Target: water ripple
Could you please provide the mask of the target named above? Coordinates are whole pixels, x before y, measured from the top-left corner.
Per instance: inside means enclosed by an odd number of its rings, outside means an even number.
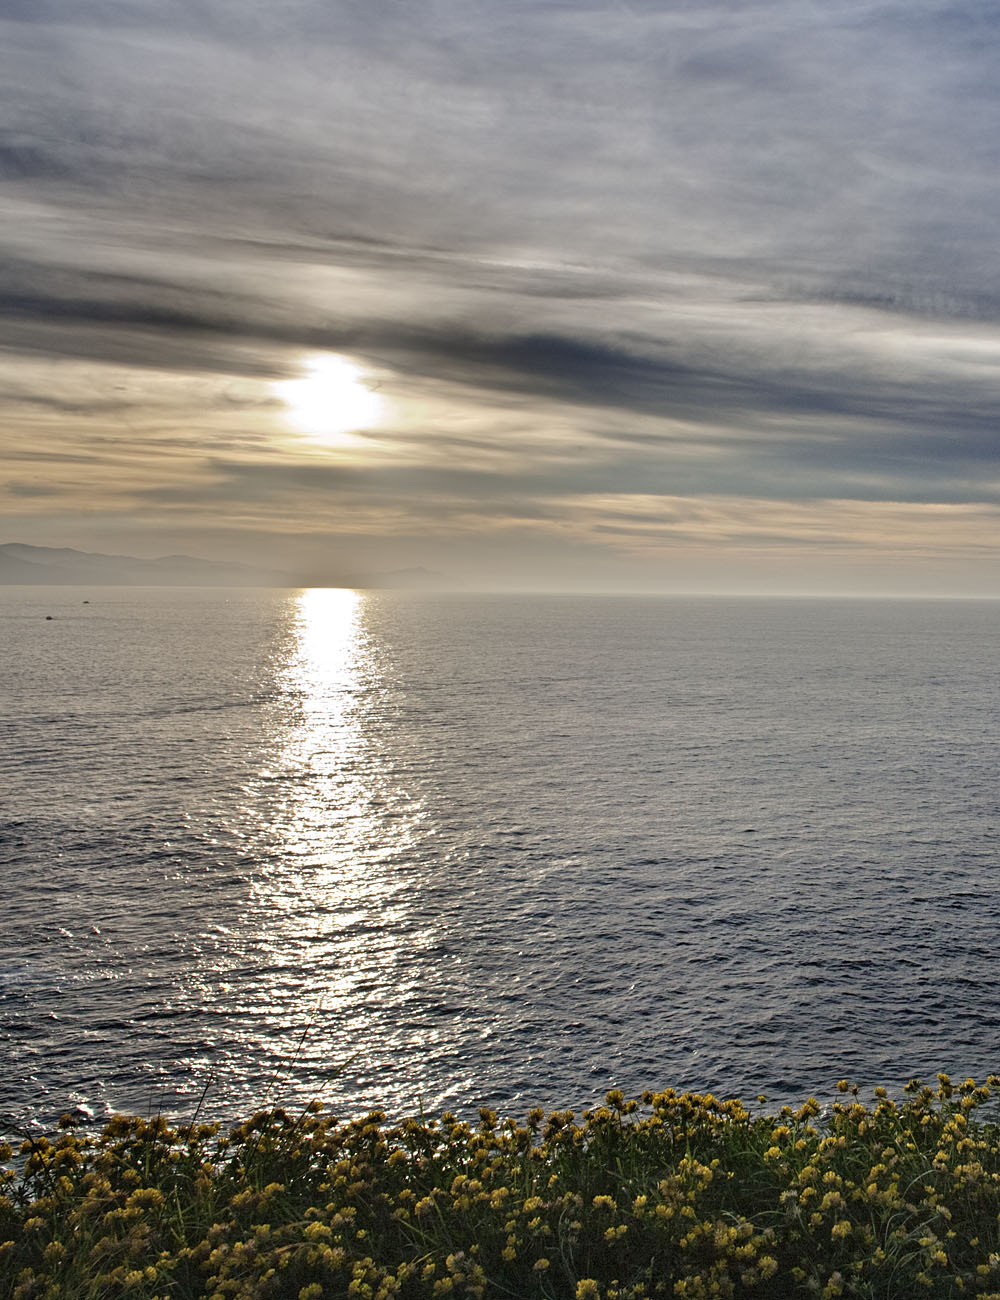
[[[266,1098],[325,1096],[342,1110],[586,1105],[608,1087],[687,1086],[782,1100],[830,1090],[837,1077],[892,1084],[940,1069],[981,1076],[996,1068],[992,966],[999,907],[995,640],[1000,607],[984,604],[405,597],[332,591],[212,593],[63,590],[0,592],[0,653],[9,673],[0,764],[0,860],[9,900],[0,978],[0,1125],[46,1121],[69,1105],[190,1114],[207,1085],[214,1112],[231,1118]]]

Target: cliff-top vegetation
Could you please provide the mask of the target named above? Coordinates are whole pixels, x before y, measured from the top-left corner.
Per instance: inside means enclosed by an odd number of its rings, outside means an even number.
[[[6,1167],[0,1202],[0,1296],[5,1300],[259,1300],[498,1298],[565,1300],[645,1300],[654,1297],[863,1297],[867,1300],[920,1297],[1000,1297],[1000,1132],[989,1104],[1000,1078],[954,1085],[942,1074],[933,1088],[914,1081],[898,1101],[879,1088],[867,1104],[846,1084],[828,1113],[813,1099],[773,1114],[752,1114],[741,1102],[666,1090],[629,1102],[618,1091],[583,1116],[534,1110],[522,1124],[483,1110],[476,1125],[452,1117],[388,1124],[380,1112],[340,1123],[314,1105],[296,1117],[278,1109],[260,1112],[227,1133],[213,1123],[170,1127],[164,1118],[114,1117],[99,1135],[84,1133],[66,1116],[60,1132],[0,1149]]]

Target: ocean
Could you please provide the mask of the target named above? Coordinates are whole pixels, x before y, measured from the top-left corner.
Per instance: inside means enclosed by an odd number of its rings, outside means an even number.
[[[1000,923],[1000,673],[1000,602],[416,595],[352,591],[0,588],[0,878],[4,894],[0,968],[0,1130],[47,1125],[71,1106],[99,1120],[115,1111],[236,1119],[263,1105],[322,1099],[341,1116],[381,1106],[392,1115],[589,1106],[608,1089],[687,1088],[771,1104],[830,1095],[838,1078],[898,1088],[910,1077],[985,1075],[1000,1068],[1000,1005],[994,973]]]

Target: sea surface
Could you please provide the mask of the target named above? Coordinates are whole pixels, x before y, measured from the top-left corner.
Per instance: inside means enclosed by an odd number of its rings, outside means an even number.
[[[778,1102],[830,1095],[838,1078],[893,1087],[943,1070],[962,1078],[1000,1070],[1000,672],[1000,603],[429,595],[362,592],[0,588],[0,1131],[48,1123],[72,1105],[99,1119],[115,1111],[234,1119],[261,1105],[323,1099],[341,1116],[383,1105],[391,1114],[590,1105],[608,1089],[687,1088]]]

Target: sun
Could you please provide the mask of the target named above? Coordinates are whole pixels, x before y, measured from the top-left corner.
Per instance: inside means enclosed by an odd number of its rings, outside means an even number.
[[[379,422],[383,400],[365,383],[365,370],[346,357],[334,354],[326,354],[311,358],[304,365],[305,373],[301,378],[279,382],[272,386],[287,408],[287,419],[300,431],[323,443],[335,444],[344,434],[371,427]]]

